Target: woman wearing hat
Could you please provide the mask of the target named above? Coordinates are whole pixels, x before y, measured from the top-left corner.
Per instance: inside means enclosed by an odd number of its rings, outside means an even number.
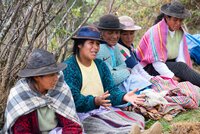
[[[111,14],[108,14],[101,17],[100,16],[99,22],[98,22],[95,24],[98,29],[100,30],[103,41],[102,41],[100,46],[100,50],[98,53],[97,58],[101,59],[106,62],[106,63],[110,70],[114,80],[115,84],[117,85],[121,84],[124,80],[128,78],[131,72],[131,70],[127,68],[121,56],[118,46],[116,45],[120,37],[120,31],[122,30],[123,26],[123,25],[119,23],[119,18]]]
[[[174,85],[174,83],[169,81],[169,79],[165,80],[162,77],[158,76],[154,77],[149,75],[143,68],[140,64],[136,56],[133,44],[134,37],[134,33],[137,29],[138,30],[142,28],[134,24],[134,22],[132,18],[127,16],[121,16],[120,18],[119,16],[120,23],[124,25],[124,27],[121,32],[120,37],[118,44],[121,54],[127,66],[128,67],[132,69],[131,82],[133,82],[133,77],[135,81],[134,83],[138,86],[140,93],[145,93],[148,97],[146,98],[151,98],[153,96],[159,96],[159,93],[163,93],[167,91],[173,91],[174,89],[179,90],[179,94],[175,95],[174,93],[173,95],[167,94],[164,98],[169,98],[167,104],[162,104],[162,106],[160,107],[166,107],[166,106],[171,109],[175,112],[177,110],[178,114],[182,108],[183,107],[184,108],[193,109],[198,108],[198,90],[200,90],[197,86],[195,86],[189,82],[181,82]],[[148,112],[148,114],[144,114],[144,115],[154,119],[156,119],[155,113]],[[167,111],[158,111],[161,113],[160,117],[164,116],[166,113],[170,115],[170,111],[166,112]],[[121,87],[124,87],[129,89],[129,84],[127,84],[128,81],[126,80]],[[153,99],[146,99],[147,102],[151,102],[156,100],[156,97],[153,97]],[[168,105],[172,102],[174,104],[176,104],[176,108],[174,110],[174,105]],[[153,84],[149,87],[146,81],[150,82]],[[163,102],[157,101],[159,105]],[[181,102],[179,98],[184,96],[185,97],[181,99]],[[185,92],[189,93],[184,95],[181,93],[187,93]],[[159,106],[159,109],[163,109],[164,110],[166,108],[160,108]],[[158,107],[155,107],[155,110],[158,109]],[[161,100],[162,96],[158,99]],[[147,111],[149,107],[148,105],[147,109]],[[140,88],[142,87],[143,89]],[[179,107],[180,109],[177,108]]]
[[[187,46],[185,34],[181,26],[184,19],[190,15],[188,10],[179,2],[176,1],[171,3],[166,4],[161,7],[161,11],[164,15],[164,18],[158,23],[150,28],[144,35],[141,40],[136,52],[141,64],[147,72],[151,75],[160,75],[168,77],[173,79],[177,81],[189,81],[195,85],[200,86],[200,75],[191,68],[192,66]]]
[[[23,78],[19,80],[16,84],[11,90],[8,98],[7,105],[5,112],[5,123],[3,131],[6,134],[23,134],[27,133],[32,134],[40,134],[38,133],[48,134],[51,130],[51,133],[72,133],[77,134],[82,133],[82,126],[80,122],[76,112],[74,103],[71,92],[68,86],[65,84],[62,72],[59,72],[66,68],[66,64],[61,63],[57,65],[55,58],[53,54],[41,49],[36,49],[28,56],[26,67],[20,71],[18,75]]]
[[[90,26],[84,26],[79,29],[76,36],[73,37],[74,42],[73,55],[68,59],[64,62],[69,66],[64,70],[63,70],[66,82],[69,86],[72,92],[75,101],[76,109],[81,120],[83,124],[85,132],[90,134],[99,133],[123,133],[140,134],[140,128],[144,130],[144,119],[142,116],[132,112],[123,111],[117,108],[114,108],[114,106],[122,104],[129,102],[133,104],[133,105],[142,104],[144,100],[144,95],[135,95],[134,91],[126,93],[118,89],[115,85],[110,72],[108,68],[105,63],[101,59],[95,59],[100,47],[100,33],[97,28]],[[160,124],[155,124],[154,126],[144,133],[148,134],[149,132],[156,133],[162,130]],[[155,132],[155,127],[158,127]]]
[[[137,72],[142,75],[145,79],[150,80],[152,78],[143,68],[140,64],[136,56],[136,55],[133,43],[134,38],[134,34],[136,31],[141,29],[141,27],[136,25],[135,24],[134,20],[131,17],[127,16],[120,16],[119,19],[120,23],[124,25],[124,27],[121,32],[119,42],[118,40],[118,44],[121,54],[121,55],[126,64],[128,68],[132,68]]]

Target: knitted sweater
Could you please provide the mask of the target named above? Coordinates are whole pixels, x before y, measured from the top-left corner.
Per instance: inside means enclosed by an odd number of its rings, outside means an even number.
[[[70,58],[63,62],[67,64],[67,67],[64,71],[63,69],[64,77],[64,78],[66,82],[70,88],[74,99],[77,112],[88,112],[88,111],[96,109],[97,107],[94,102],[94,99],[95,97],[91,95],[86,96],[82,95],[80,91],[82,87],[82,75],[80,69],[76,60],[75,56],[71,56]],[[115,85],[110,72],[108,68],[105,63],[102,60],[96,59],[94,61],[98,69],[101,79],[103,85],[104,91],[105,92],[108,90],[110,94],[109,98],[111,101],[112,106],[123,104],[124,102],[122,101],[123,97],[126,93],[119,90],[117,86],[115,86]]]
[[[118,85],[122,83],[123,81],[127,79],[130,74],[130,72],[126,66],[126,65],[121,56],[120,50],[119,49],[117,45],[116,45],[112,48],[114,52],[115,61],[113,60],[112,55],[110,51],[112,50],[110,50],[111,48],[106,44],[101,44],[100,46],[100,50],[97,55],[97,59],[98,58],[104,61],[105,61],[110,70],[114,80],[115,84]],[[113,66],[113,62],[115,62],[115,66]]]
[[[19,117],[16,121],[12,128],[13,132],[13,134],[40,134],[39,126],[38,121],[37,114],[36,110],[34,111],[29,113],[25,115]],[[62,127],[62,134],[80,134],[82,133],[82,129],[80,125],[78,123],[71,121],[71,120],[64,117],[56,113],[56,114],[58,121],[58,126],[56,127]]]

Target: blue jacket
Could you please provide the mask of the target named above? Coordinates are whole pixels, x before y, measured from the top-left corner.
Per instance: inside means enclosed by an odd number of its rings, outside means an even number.
[[[86,96],[82,95],[80,91],[82,87],[82,75],[78,64],[76,60],[75,56],[71,56],[70,58],[63,62],[67,64],[67,67],[64,71],[63,69],[64,77],[64,78],[66,82],[70,88],[74,99],[77,112],[87,112],[95,109],[99,107],[95,106],[94,99],[95,97],[91,95]],[[109,91],[110,95],[109,99],[111,100],[112,106],[120,105],[124,103],[126,103],[122,101],[123,97],[126,93],[119,90],[117,86],[115,86],[113,79],[109,70],[107,66],[103,61],[99,59],[95,59],[94,61],[98,69],[100,75],[104,90],[104,92]]]

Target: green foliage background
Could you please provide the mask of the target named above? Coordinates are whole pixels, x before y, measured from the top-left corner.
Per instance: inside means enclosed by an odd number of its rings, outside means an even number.
[[[160,12],[160,7],[164,4],[172,1],[170,0],[121,0],[115,0],[111,13],[118,15],[118,16],[127,15],[133,18],[136,24],[142,27],[142,30],[137,31],[135,37],[134,44],[137,46],[138,43],[143,34],[148,30],[148,28],[152,26],[157,16]],[[198,0],[180,0],[190,12],[191,13],[191,17],[186,19],[183,24],[187,27],[189,33],[194,34],[200,33],[200,1]],[[88,23],[92,23],[96,21],[103,15],[108,13],[109,6],[110,2],[109,0],[102,0],[100,4],[92,15],[92,16],[88,21]]]

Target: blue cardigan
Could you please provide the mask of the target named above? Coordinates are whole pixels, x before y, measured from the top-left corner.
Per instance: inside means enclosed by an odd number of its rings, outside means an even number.
[[[103,60],[105,62],[109,69],[111,73],[115,83],[115,85],[119,85],[123,82],[129,77],[130,73],[130,72],[126,66],[126,65],[122,58],[121,53],[117,45],[114,46],[112,50],[105,42],[104,44],[100,44],[100,49],[98,53],[97,54],[97,58]]]
[[[65,61],[63,62],[68,65],[67,66],[67,67],[64,71],[63,69],[64,77],[64,78],[66,82],[70,88],[74,99],[77,112],[87,112],[94,109],[99,108],[95,105],[94,100],[95,97],[91,95],[86,96],[82,95],[80,91],[82,87],[82,75],[78,64],[74,55]],[[126,103],[122,101],[123,97],[126,93],[119,90],[117,86],[115,86],[113,79],[109,70],[107,66],[103,61],[99,59],[95,59],[94,61],[98,69],[100,75],[104,90],[104,92],[109,91],[110,95],[109,99],[111,100],[112,106],[120,105],[124,103]]]

